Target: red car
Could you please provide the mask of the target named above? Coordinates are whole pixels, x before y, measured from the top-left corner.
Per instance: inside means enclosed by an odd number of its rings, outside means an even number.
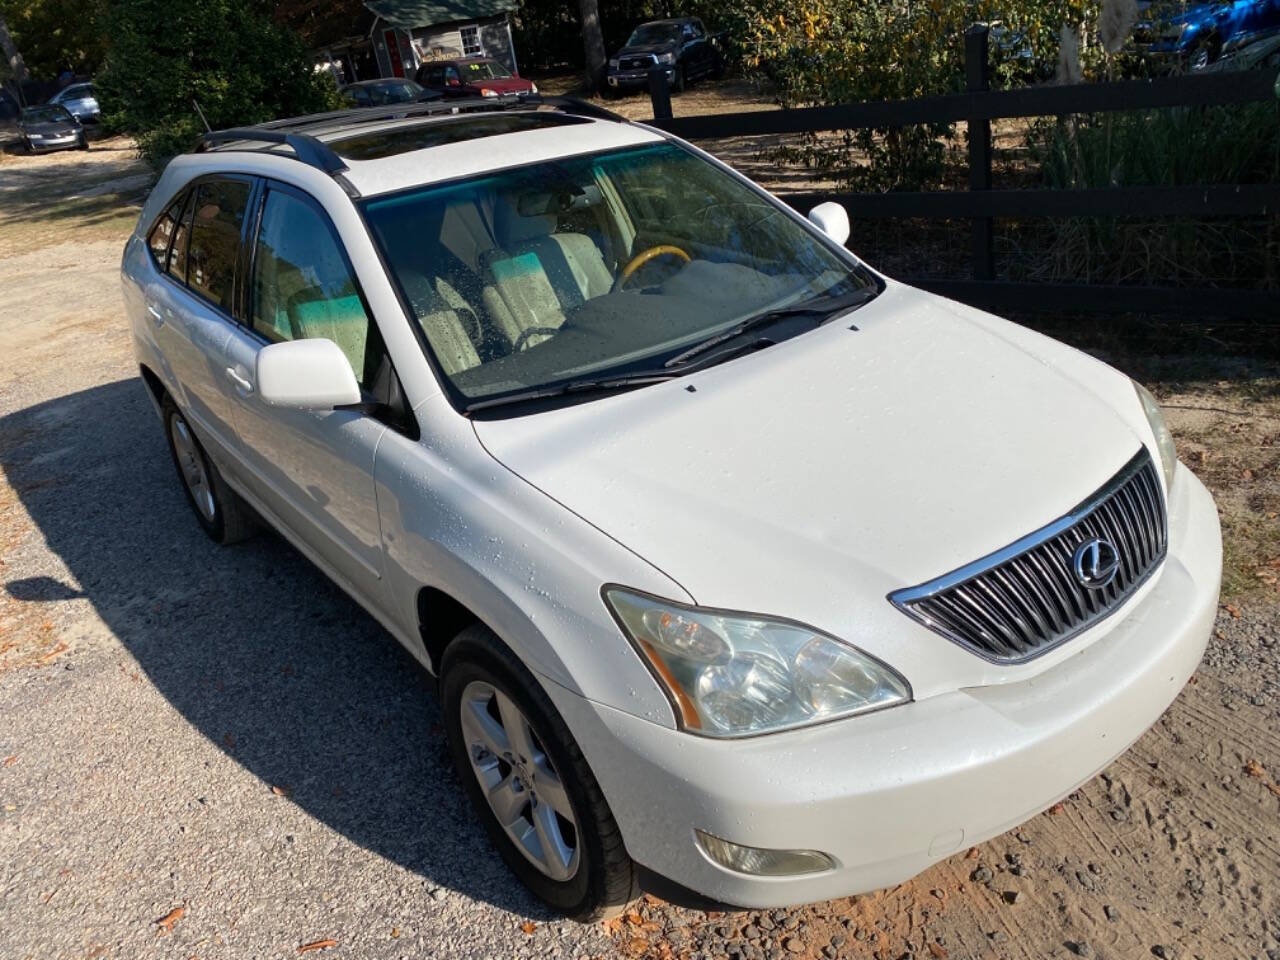
[[[438,90],[447,97],[495,97],[505,95],[527,96],[538,93],[535,84],[511,73],[504,65],[495,59],[484,57],[471,57],[463,59],[433,61],[423,64],[416,73],[416,82],[429,90]]]

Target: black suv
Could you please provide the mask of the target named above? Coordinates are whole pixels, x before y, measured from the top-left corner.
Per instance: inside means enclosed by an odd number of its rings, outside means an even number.
[[[707,76],[718,77],[723,71],[723,60],[719,44],[719,34],[709,35],[700,19],[691,17],[646,22],[635,29],[623,47],[609,59],[604,89],[608,95],[647,86],[649,73],[655,66],[664,67],[672,90],[678,92],[683,90],[686,83]]]

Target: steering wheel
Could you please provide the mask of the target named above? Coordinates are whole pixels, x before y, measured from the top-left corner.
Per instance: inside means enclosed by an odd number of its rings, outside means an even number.
[[[653,246],[636,255],[628,262],[619,275],[612,288],[612,292],[617,292],[623,288],[629,280],[639,269],[658,256],[671,255],[681,258],[685,263],[691,263],[691,257],[687,252],[676,246],[668,244],[662,244]]]
[[[554,327],[534,326],[522,330],[514,344],[512,350],[513,353],[525,349],[528,339],[535,335],[553,335],[559,332],[559,329]]]

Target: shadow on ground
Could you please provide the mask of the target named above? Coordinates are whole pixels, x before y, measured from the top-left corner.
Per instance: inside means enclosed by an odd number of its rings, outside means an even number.
[[[450,766],[430,679],[377,623],[280,538],[267,533],[234,548],[219,548],[203,537],[178,486],[157,419],[139,381],[128,379],[56,399],[0,418],[0,467],[50,548],[67,565],[74,583],[43,575],[2,583],[16,600],[53,605],[84,595],[166,699],[201,733],[269,787],[285,787],[294,803],[351,841],[421,875],[427,881],[529,916],[548,916],[510,876],[474,820]]]

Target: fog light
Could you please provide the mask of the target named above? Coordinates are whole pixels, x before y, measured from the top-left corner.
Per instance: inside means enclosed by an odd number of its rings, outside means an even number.
[[[732,871],[759,876],[786,876],[821,872],[835,867],[835,861],[826,854],[811,850],[761,849],[738,844],[716,837],[699,830],[695,832],[699,845],[714,862]]]

